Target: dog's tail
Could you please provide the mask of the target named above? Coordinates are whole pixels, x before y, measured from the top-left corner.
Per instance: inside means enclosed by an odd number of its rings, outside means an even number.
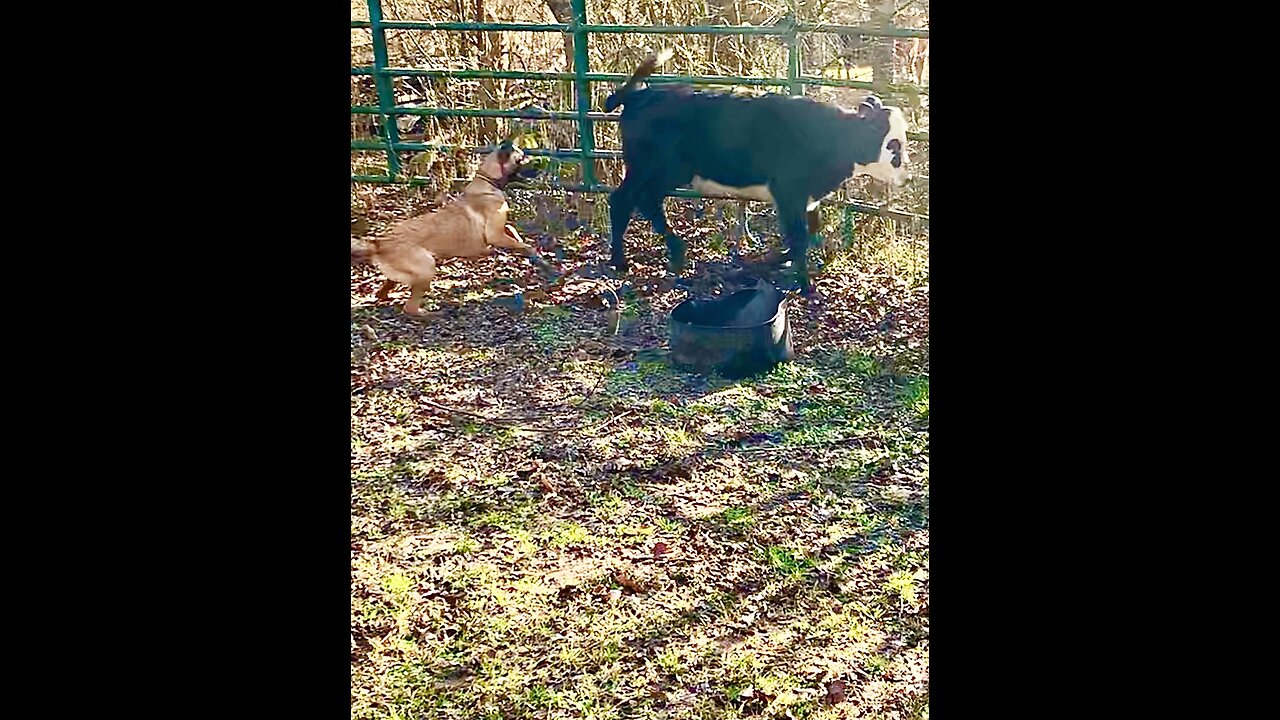
[[[655,53],[651,53],[639,66],[627,82],[607,98],[605,106],[606,112],[611,112],[619,106],[625,103],[626,96],[633,91],[660,66],[664,64],[669,60],[673,53],[672,49],[668,48]]]
[[[354,238],[351,238],[351,265],[371,264],[378,249],[376,240],[370,241],[365,241]]]

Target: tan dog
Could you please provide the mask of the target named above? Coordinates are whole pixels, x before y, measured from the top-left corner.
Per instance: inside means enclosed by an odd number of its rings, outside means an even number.
[[[436,212],[402,220],[368,243],[353,239],[351,252],[352,262],[372,262],[387,279],[377,293],[377,299],[385,301],[397,282],[411,287],[411,297],[403,308],[406,315],[422,317],[421,303],[435,275],[438,261],[453,258],[470,258],[491,255],[494,247],[516,250],[544,269],[550,268],[506,221],[509,209],[503,188],[527,161],[522,151],[507,140],[484,159],[474,178],[459,197]]]

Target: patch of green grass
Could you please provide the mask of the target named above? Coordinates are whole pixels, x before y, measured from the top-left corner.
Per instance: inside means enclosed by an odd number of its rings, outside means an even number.
[[[471,518],[467,523],[472,527],[494,527],[509,532],[525,529],[535,510],[535,504],[531,501],[526,500],[522,502],[517,501],[504,508],[496,508],[488,509],[486,504],[484,512]]]
[[[532,554],[538,550],[538,545],[532,532],[526,529],[517,529],[510,532],[513,538],[516,542],[516,553],[523,555],[528,555]]]
[[[735,670],[739,673],[744,674],[754,673],[753,672],[759,664],[759,660],[755,653],[750,651],[741,652],[730,662],[730,669]]]
[[[643,542],[656,532],[656,528],[651,526],[639,525],[631,525],[619,524],[614,529],[614,533],[621,537],[630,539],[634,542]]]
[[[597,663],[601,664],[614,662],[619,659],[621,652],[621,645],[618,639],[609,639],[600,646],[593,655]]]
[[[870,674],[877,675],[882,675],[887,669],[889,665],[889,659],[877,654],[866,657],[864,661],[864,667]]]
[[[882,460],[879,454],[873,454],[860,450],[855,450],[824,469],[826,479],[836,485],[840,485],[849,482],[861,482],[881,466]]]
[[[732,592],[726,591],[714,594],[706,601],[706,607],[721,615],[727,615],[736,604],[738,599],[737,595]]]
[[[772,672],[756,679],[755,685],[761,692],[774,697],[773,707],[778,708],[788,707],[800,701],[800,697],[794,690],[804,684],[797,678],[785,672]]]
[[[724,510],[721,515],[726,524],[736,529],[745,529],[750,527],[754,524],[755,520],[752,509],[745,507],[735,507]]]
[[[885,583],[885,588],[888,593],[896,595],[905,603],[912,604],[916,603],[916,587],[914,573],[903,571],[892,573]]]
[[[775,546],[770,546],[764,549],[765,558],[768,564],[783,575],[793,578],[802,576],[813,564],[810,560],[797,556],[788,549]]]
[[[569,522],[562,525],[554,531],[550,538],[550,543],[555,546],[560,547],[585,544],[588,540],[589,534],[586,528],[575,522]]]
[[[402,595],[408,592],[414,585],[413,581],[405,575],[399,572],[395,572],[388,575],[383,578],[382,583],[383,588],[395,595]]]
[[[706,238],[707,247],[712,251],[718,254],[727,252],[728,248],[728,244],[723,233],[718,232],[714,232]]]
[[[804,401],[798,409],[798,413],[802,421],[808,424],[835,423],[848,423],[859,417],[860,413],[842,399],[834,400],[823,398],[811,398]]]
[[[660,427],[659,432],[661,439],[662,454],[667,457],[672,458],[682,457],[697,448],[698,440],[682,427]]]
[[[624,500],[616,494],[608,493],[600,493],[589,491],[586,494],[587,503],[601,519],[608,520],[617,516],[622,510],[625,504]]]
[[[657,662],[659,667],[664,671],[673,675],[678,675],[685,671],[684,665],[681,661],[681,656],[677,648],[673,646],[668,646],[664,651],[657,656]]]
[[[567,318],[571,316],[572,312],[569,308],[559,305],[550,305],[543,308],[539,314],[544,318],[554,320]]]
[[[606,391],[613,394],[632,395],[668,395],[682,390],[688,379],[686,375],[674,369],[664,361],[639,361],[633,370],[625,367],[615,369],[607,378],[605,382]]]
[[[797,391],[821,380],[823,375],[821,369],[814,365],[806,362],[795,361],[780,364],[760,379],[759,384],[773,389],[777,391]]]
[[[929,379],[926,375],[921,377],[910,378],[898,389],[897,398],[898,403],[921,420],[927,421],[929,417]]]
[[[557,305],[551,305],[543,308],[538,312],[532,326],[531,330],[534,343],[540,350],[550,350],[565,346],[574,342],[574,338],[568,330],[567,321],[572,314],[570,309]]]
[[[675,534],[682,534],[684,529],[683,524],[678,520],[659,515],[654,521],[660,529],[665,532]]]
[[[629,481],[624,481],[618,488],[623,497],[648,503],[651,499],[647,493],[640,487]]]
[[[562,703],[562,698],[560,694],[555,691],[548,688],[544,685],[536,685],[529,688],[522,699],[524,703],[533,708],[543,708],[547,709],[560,707]]]
[[[818,361],[829,370],[840,371],[846,371],[864,378],[874,377],[880,374],[882,369],[879,363],[871,356],[861,352],[839,349],[823,354]]]
[[[649,411],[657,415],[674,418],[680,415],[678,408],[666,400],[661,398],[653,398],[649,404]]]
[[[800,445],[825,444],[840,440],[851,435],[846,428],[837,425],[819,424],[820,425],[805,426],[784,432],[782,444],[787,445]]]

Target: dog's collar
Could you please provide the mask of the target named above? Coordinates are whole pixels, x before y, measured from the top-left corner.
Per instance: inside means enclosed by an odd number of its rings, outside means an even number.
[[[496,180],[486,175],[481,172],[477,171],[475,178],[482,179],[499,191],[503,191],[503,187],[505,184],[505,180],[502,181]]]

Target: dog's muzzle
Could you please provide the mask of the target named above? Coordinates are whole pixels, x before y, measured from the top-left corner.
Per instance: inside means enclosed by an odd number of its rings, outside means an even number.
[[[526,162],[519,167],[513,174],[517,179],[528,180],[537,177],[541,171],[539,167],[530,164]]]

